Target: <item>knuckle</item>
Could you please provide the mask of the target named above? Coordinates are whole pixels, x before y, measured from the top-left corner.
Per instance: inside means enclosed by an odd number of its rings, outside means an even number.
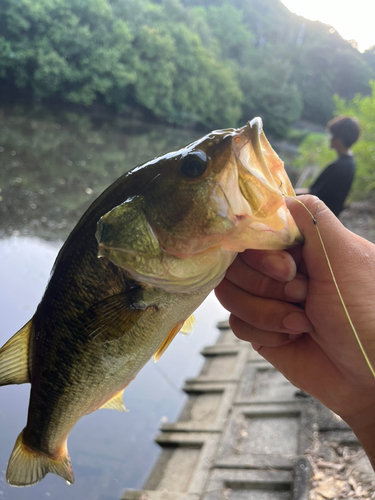
[[[258,277],[257,290],[258,294],[263,297],[265,297],[269,295],[270,285],[271,280],[268,276],[262,275]]]
[[[249,341],[250,338],[254,330],[253,326],[249,324],[244,322],[240,319],[237,317],[233,315],[231,315],[229,319],[229,324],[232,331],[237,338],[244,341]]]

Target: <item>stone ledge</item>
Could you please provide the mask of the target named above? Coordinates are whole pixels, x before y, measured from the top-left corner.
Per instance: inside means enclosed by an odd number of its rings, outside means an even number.
[[[229,345],[219,346],[215,345],[215,346],[203,349],[202,353],[205,358],[205,362],[198,377],[193,378],[189,378],[185,381],[188,383],[205,383],[230,382],[237,383],[240,381],[248,356],[249,349],[245,346],[227,346]]]
[[[128,490],[124,492],[121,500],[200,500],[200,494],[190,494],[178,492],[159,491],[137,490]]]
[[[248,352],[250,350],[250,346],[243,343],[238,344],[217,344],[210,346],[205,347],[201,350],[201,354],[206,357],[217,355],[221,355],[236,354],[242,351]]]
[[[308,500],[310,466],[306,458],[301,456],[312,443],[314,432],[318,429],[315,404],[311,398],[296,400],[295,395],[296,389],[248,344],[236,338],[224,323],[221,328],[217,344],[204,348],[202,353],[206,360],[199,375],[185,381],[184,391],[189,395],[176,423],[165,423],[154,440],[163,448],[143,490],[127,490],[122,500],[229,500],[231,492],[241,498],[257,498],[260,493],[262,500]]]
[[[202,384],[192,383],[187,383],[183,389],[189,396],[178,418],[178,422],[162,424],[161,431],[166,432],[182,431],[189,432],[221,432],[226,424],[228,412],[229,412],[235,396],[236,388],[235,384],[213,383]]]
[[[151,473],[144,486],[145,490],[159,491],[164,490],[182,493],[196,494],[203,491],[212,465],[212,459],[215,455],[220,439],[220,434],[200,433],[162,433],[157,436],[156,440],[163,449]]]
[[[213,469],[206,491],[202,498],[204,500],[220,500],[227,498],[231,498],[232,493],[241,498],[249,497],[250,499],[255,498],[261,494],[261,499],[274,500],[281,500],[286,498],[285,494],[291,490],[291,486],[293,479],[293,475],[292,471],[258,470],[223,470]]]
[[[310,428],[315,420],[316,413],[303,403],[289,402],[291,403],[278,403],[243,405],[235,406],[230,414],[215,463],[215,467],[257,467],[292,468],[296,457],[303,454],[313,442],[313,432],[306,432],[306,428]]]
[[[246,363],[239,387],[238,394],[234,404],[246,404],[257,402],[273,402],[296,401],[296,396],[297,389],[279,372],[271,365],[263,359],[258,361],[252,360]]]

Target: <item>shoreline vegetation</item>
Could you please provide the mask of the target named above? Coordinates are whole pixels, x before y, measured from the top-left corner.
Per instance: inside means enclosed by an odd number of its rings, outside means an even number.
[[[371,197],[375,192],[374,154],[375,130],[375,45],[361,54],[353,43],[344,40],[334,28],[317,21],[311,21],[292,13],[278,0],[18,0],[0,0],[0,107],[34,107],[34,113],[54,112],[59,115],[60,110],[88,117],[94,124],[101,121],[128,123],[127,127],[143,129],[145,123],[155,127],[172,126],[203,134],[216,128],[237,127],[256,115],[262,117],[266,134],[272,142],[283,141],[299,147],[299,155],[293,166],[301,171],[307,168],[318,169],[326,165],[330,154],[324,134],[308,132],[312,126],[323,127],[334,114],[348,114],[358,116],[363,131],[361,139],[354,149],[358,166],[352,199]],[[308,128],[299,125],[308,121]]]
[[[348,101],[357,94],[370,95],[369,79],[375,79],[375,47],[362,54],[350,43],[342,39],[333,27],[293,14],[278,0],[34,0],[0,0],[0,92],[3,103],[22,99],[47,105],[73,103],[89,110],[98,105],[111,112],[175,125],[210,129],[236,126],[249,116],[262,116],[272,136],[285,137],[291,124],[300,119],[324,125],[331,118],[335,108],[334,94]]]

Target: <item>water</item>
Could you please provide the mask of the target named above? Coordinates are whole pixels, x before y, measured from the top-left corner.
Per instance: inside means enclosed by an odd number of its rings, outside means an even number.
[[[69,113],[57,116],[34,111],[26,114],[23,109],[0,112],[0,345],[4,343],[30,319],[44,291],[53,262],[62,243],[88,205],[116,178],[130,168],[160,154],[178,148],[199,137],[200,133],[122,122],[91,122],[87,117]],[[0,387],[0,500],[61,499],[82,500],[118,500],[124,488],[140,488],[152,467],[159,450],[153,439],[161,422],[175,420],[185,400],[185,396],[181,389],[184,379],[197,374],[203,362],[199,352],[204,346],[214,343],[217,337],[216,323],[228,316],[212,294],[196,312],[197,325],[193,334],[188,337],[178,336],[158,363],[150,362],[124,392],[124,404],[131,412],[126,414],[109,410],[100,410],[81,419],[70,434],[68,444],[76,479],[75,485],[69,486],[57,475],[49,474],[40,484],[27,488],[12,488],[4,481],[7,463],[16,438],[26,423],[29,392],[29,385]]]

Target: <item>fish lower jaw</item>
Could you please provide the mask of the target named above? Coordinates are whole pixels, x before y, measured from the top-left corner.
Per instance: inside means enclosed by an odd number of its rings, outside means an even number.
[[[216,243],[213,245],[199,250],[191,251],[178,249],[171,247],[162,247],[164,253],[166,257],[170,257],[180,259],[192,259],[196,257],[200,258],[199,257],[212,254],[217,252],[221,249],[221,244]]]

